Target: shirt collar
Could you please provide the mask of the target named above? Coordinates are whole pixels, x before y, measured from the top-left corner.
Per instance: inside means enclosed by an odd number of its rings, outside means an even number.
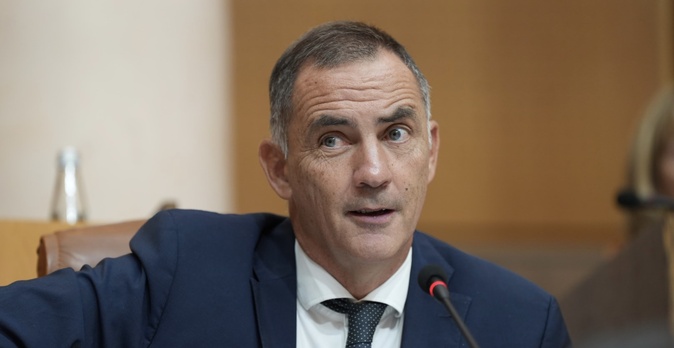
[[[297,297],[300,304],[306,311],[326,300],[337,298],[354,298],[351,294],[333,277],[324,269],[308,257],[297,241],[295,241],[295,255],[297,271]],[[402,315],[407,295],[411,270],[411,260],[412,248],[410,248],[406,259],[396,272],[383,284],[368,294],[363,300],[374,301],[384,303],[394,309],[397,317]]]

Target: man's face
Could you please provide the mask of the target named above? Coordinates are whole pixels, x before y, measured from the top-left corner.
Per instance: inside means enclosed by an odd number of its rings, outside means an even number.
[[[387,51],[381,51],[374,59],[362,60],[327,70],[309,66],[302,69],[296,81],[293,98],[294,112],[289,125],[288,154],[283,170],[287,183],[286,189],[277,190],[280,196],[289,201],[289,212],[298,242],[312,259],[326,268],[345,267],[381,262],[402,263],[412,243],[412,235],[420,215],[428,184],[434,175],[439,137],[437,123],[427,121],[418,85],[413,75],[397,56]]]

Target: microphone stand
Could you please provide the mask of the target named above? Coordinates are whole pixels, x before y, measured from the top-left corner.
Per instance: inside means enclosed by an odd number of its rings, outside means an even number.
[[[450,300],[449,291],[446,286],[435,286],[433,290],[435,298],[439,300],[447,309],[452,317],[466,340],[471,348],[479,348],[479,346],[468,329],[465,324],[456,311]]]

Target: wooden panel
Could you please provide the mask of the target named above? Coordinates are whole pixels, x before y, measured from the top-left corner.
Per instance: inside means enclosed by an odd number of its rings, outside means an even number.
[[[27,221],[21,220],[5,220],[0,222],[0,286],[19,280],[31,279],[37,277],[37,253],[40,237],[45,234],[52,233],[58,230],[71,227],[71,225],[58,222]]]
[[[534,0],[425,1],[412,3],[400,0],[386,1],[327,0],[323,1],[292,0],[280,2],[254,0],[232,2],[234,57],[236,161],[236,209],[239,213],[264,210],[285,214],[286,206],[267,185],[257,160],[257,145],[267,135],[268,110],[267,91],[268,76],[275,61],[289,43],[310,27],[328,20],[343,19],[362,20],[382,27],[405,44],[431,82],[433,95],[433,116],[439,121],[442,137],[438,172],[429,192],[421,225],[473,224],[514,225],[534,227],[569,224],[584,227],[591,234],[596,224],[621,225],[622,217],[613,200],[616,190],[622,185],[624,164],[634,125],[659,85],[656,0],[634,1],[623,0],[543,2]]]

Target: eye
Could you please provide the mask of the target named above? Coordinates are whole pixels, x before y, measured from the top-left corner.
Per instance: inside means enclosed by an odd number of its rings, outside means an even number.
[[[389,130],[387,134],[388,139],[395,142],[398,142],[406,140],[408,138],[409,134],[408,130],[407,130],[403,128],[397,127]]]
[[[322,145],[328,147],[335,147],[337,143],[337,141],[336,137],[332,136],[328,137],[326,137],[322,139]]]
[[[329,148],[336,148],[344,145],[344,140],[338,136],[334,135],[329,135],[322,138],[321,137],[320,144],[321,146]]]

